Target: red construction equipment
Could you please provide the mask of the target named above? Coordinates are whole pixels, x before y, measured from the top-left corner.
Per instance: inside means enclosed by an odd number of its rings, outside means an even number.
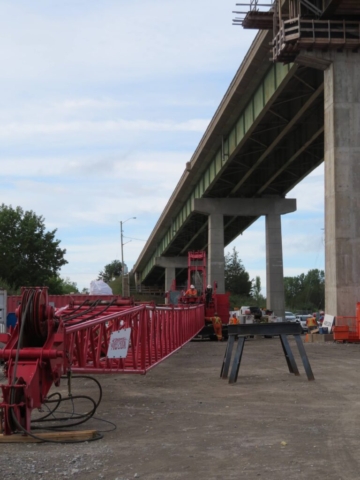
[[[4,370],[9,383],[1,385],[3,400],[0,404],[0,428],[6,436],[18,431],[37,437],[31,433],[31,412],[49,401],[48,393],[53,384],[59,386],[63,375],[70,377],[72,373],[130,373],[143,374],[176,351],[193,338],[204,327],[204,310],[203,305],[157,307],[150,305],[133,306],[131,301],[115,297],[105,301],[99,298],[95,301],[76,301],[69,305],[56,311],[49,305],[47,288],[22,288],[21,303],[17,310],[18,323],[10,334],[0,334],[0,342],[5,343],[5,347],[0,350],[0,358],[5,361]]]
[[[188,280],[187,289],[193,284],[197,291],[198,295],[195,297],[188,297],[185,295],[178,296],[178,301],[179,305],[199,304],[199,303],[203,304],[205,318],[212,318],[216,311],[222,322],[223,336],[227,337],[226,330],[229,320],[229,293],[221,294],[217,293],[217,284],[215,281],[212,286],[212,292],[208,298],[206,298],[207,279],[206,266],[206,253],[203,251],[188,251]],[[211,324],[204,328],[200,334],[202,338],[214,337],[214,330]],[[172,287],[176,289],[175,282]]]
[[[356,317],[351,317],[337,316],[335,320],[335,326],[333,327],[333,331],[334,341],[341,342],[360,343],[360,302],[358,302],[356,309]]]

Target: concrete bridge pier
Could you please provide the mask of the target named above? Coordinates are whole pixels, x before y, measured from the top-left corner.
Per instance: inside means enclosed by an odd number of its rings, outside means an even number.
[[[324,158],[325,178],[325,312],[334,316],[354,316],[356,311],[356,303],[360,301],[360,134],[360,91],[359,87],[360,69],[360,54],[346,50],[342,52],[330,51],[301,52],[295,60],[297,64],[324,70],[324,114],[325,136]]]
[[[266,265],[267,303],[266,308],[274,312],[278,317],[282,317],[285,321],[285,299],[284,288],[282,238],[281,223],[281,214],[270,213],[266,215]]]
[[[258,217],[266,214],[266,259],[267,281],[267,308],[274,311],[280,318],[285,316],[285,301],[284,296],[283,273],[281,222],[281,215],[296,211],[296,200],[277,197],[266,197],[253,199],[211,199],[205,198],[193,200],[192,210],[209,216],[208,225],[208,282],[218,281],[218,293],[225,293],[224,270],[225,266],[224,253],[224,225],[223,216],[245,216]]]
[[[170,290],[173,280],[176,279],[176,268],[187,268],[188,264],[188,260],[187,257],[165,257],[156,257],[155,261],[155,265],[165,268],[165,290],[166,292]],[[167,298],[166,301],[167,304]]]
[[[208,248],[207,271],[207,283],[212,285],[215,280],[217,283],[217,293],[225,293],[225,286],[224,271],[225,267],[224,248],[224,224],[223,213],[214,212],[209,214],[208,225]]]
[[[360,59],[359,54],[349,52],[345,53],[334,52],[330,56],[332,63],[324,72],[325,118],[325,260],[326,290],[325,295],[326,313],[343,316],[354,316],[356,311],[356,303],[360,301],[360,91],[359,87],[360,71]]]

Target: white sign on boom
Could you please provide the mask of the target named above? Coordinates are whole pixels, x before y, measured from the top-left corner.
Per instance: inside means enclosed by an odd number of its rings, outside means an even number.
[[[128,351],[130,340],[131,328],[125,328],[118,331],[111,332],[110,340],[107,355],[108,358],[126,358]]]

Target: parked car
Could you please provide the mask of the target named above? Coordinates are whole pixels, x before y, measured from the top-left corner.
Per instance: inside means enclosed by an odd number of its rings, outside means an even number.
[[[296,317],[292,312],[286,311],[285,312],[285,321],[290,322],[294,322],[296,321]]]
[[[313,316],[309,314],[307,315],[297,315],[296,317],[296,321],[300,323],[302,328],[302,333],[306,333],[308,330],[307,324],[307,320],[310,316],[311,317]]]

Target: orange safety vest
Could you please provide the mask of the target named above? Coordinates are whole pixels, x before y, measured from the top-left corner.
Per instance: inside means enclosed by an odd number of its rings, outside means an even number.
[[[218,341],[221,341],[222,339],[222,321],[220,317],[216,316],[215,316],[211,318],[214,330],[214,331],[217,337]]]
[[[188,289],[185,294],[187,296],[197,296],[197,290],[195,289]]]
[[[316,327],[317,325],[316,319],[313,317],[309,317],[306,322],[308,327]]]
[[[230,325],[239,324],[239,322],[237,318],[238,317],[232,316],[230,319],[229,323]]]

